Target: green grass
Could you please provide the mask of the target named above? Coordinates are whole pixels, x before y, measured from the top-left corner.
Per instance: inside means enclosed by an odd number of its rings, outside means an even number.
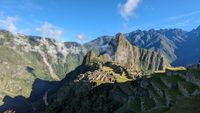
[[[185,88],[190,94],[192,93],[197,89],[199,89],[197,88],[199,87],[194,84],[188,82],[182,81],[178,83]]]
[[[187,69],[184,67],[167,67],[166,70],[177,71],[182,71]]]
[[[118,76],[116,80],[118,83],[121,83],[126,82],[131,80],[129,79],[124,75],[120,75],[122,76]]]
[[[181,94],[178,89],[168,89],[166,90],[165,91],[167,96],[171,99],[173,99],[171,100],[175,102],[178,96],[179,98],[181,95]]]
[[[187,70],[177,70],[177,72],[182,74],[187,75],[185,74],[189,71]]]
[[[170,83],[175,84],[179,81],[182,81],[181,77],[177,75],[172,75],[174,76],[162,76],[162,78],[166,80],[166,81]]]
[[[139,98],[135,98],[134,100],[130,102],[129,107],[129,109],[137,113],[140,113],[141,112],[140,99]]]
[[[195,96],[197,97],[190,97],[188,98],[184,97],[180,98],[174,106],[168,111],[165,113],[200,113],[200,96]]]
[[[165,105],[165,101],[163,97],[162,99],[153,88],[149,88],[150,92],[153,94],[153,98],[158,101],[158,105],[161,106]],[[155,101],[155,103],[156,103],[156,102]]]
[[[97,80],[95,81],[96,85],[97,86],[98,86],[102,84],[108,83],[110,82],[100,81],[102,80]]]
[[[195,69],[187,71],[190,72],[196,79],[200,80],[200,70],[196,70]]]
[[[167,76],[165,75],[155,75],[157,76],[153,76],[151,80],[151,82],[152,82],[157,86],[155,87],[159,87],[158,88],[163,90],[167,88],[165,85],[160,79],[161,76]]]
[[[143,105],[145,110],[148,110],[154,107],[155,107],[155,102],[151,99],[148,97],[144,97],[140,98],[143,103],[144,101]]]
[[[165,113],[169,108],[165,106],[160,106],[162,107],[156,107],[150,110],[143,112],[141,113]],[[183,111],[182,113],[184,113]]]
[[[42,57],[39,53],[35,52],[31,52],[29,53],[25,53],[24,55],[27,61],[27,66],[28,66],[34,69],[34,70],[33,72],[37,79],[38,78],[45,80],[52,80],[51,75],[50,77],[49,71],[46,66],[43,62]]]
[[[0,76],[0,85],[1,83],[0,92],[0,102],[1,104],[3,99],[6,95],[9,96],[13,98],[16,96],[20,95],[26,97],[27,99],[30,95],[32,88],[33,79],[30,76],[29,80],[25,79],[16,78],[15,76],[15,78],[8,76]]]
[[[12,49],[7,47],[0,47],[0,60],[12,63],[13,65],[16,64],[16,65],[20,64],[24,64],[24,60],[22,56],[16,52],[14,52],[16,51]]]

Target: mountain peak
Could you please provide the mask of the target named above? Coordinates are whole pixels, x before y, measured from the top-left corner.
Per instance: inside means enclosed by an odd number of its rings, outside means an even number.
[[[95,52],[91,50],[92,51],[90,51],[85,55],[82,65],[87,65],[93,62],[93,59],[97,57],[96,53]]]
[[[198,31],[200,31],[200,25],[195,29]]]
[[[115,40],[116,39],[118,44],[122,42],[123,43],[129,43],[125,36],[121,33],[117,33],[119,34],[116,34],[115,38],[116,36]]]
[[[123,33],[118,33],[114,36],[117,38],[124,38],[124,37]]]

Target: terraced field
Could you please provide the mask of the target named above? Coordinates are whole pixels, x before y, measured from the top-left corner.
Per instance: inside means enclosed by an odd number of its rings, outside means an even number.
[[[69,87],[65,87],[58,93],[57,98],[58,101],[52,103],[48,108],[45,113],[53,113],[57,112],[58,107],[66,109],[66,108],[70,109],[69,113],[75,112],[72,110],[76,108],[76,112],[89,112],[94,111],[97,113],[105,112],[120,113],[199,113],[200,108],[196,107],[200,104],[200,88],[193,82],[186,79],[187,74],[191,72],[191,69],[184,72],[185,74],[178,70],[171,70],[176,75],[168,75],[164,73],[158,73],[151,75],[151,77],[147,76],[137,79],[133,81],[129,81],[110,83],[103,83],[93,88],[89,92],[84,92],[80,93],[85,95],[79,100],[76,99],[80,97],[77,97],[69,100],[67,96],[62,97],[58,95],[64,95],[68,93],[62,91],[67,90],[76,92],[77,89],[70,89]],[[56,103],[62,103],[67,101],[73,104],[69,105],[67,104],[63,104],[60,106],[56,105]],[[81,101],[78,107],[72,107],[76,105],[75,101]],[[96,111],[97,107],[101,111]],[[86,109],[85,106],[91,106]],[[198,74],[194,76],[199,76]],[[197,110],[192,110],[194,108]],[[73,95],[68,96],[71,97]]]

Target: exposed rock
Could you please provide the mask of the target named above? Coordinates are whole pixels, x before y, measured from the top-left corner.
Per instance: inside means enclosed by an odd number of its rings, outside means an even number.
[[[144,73],[146,73],[148,74],[154,71],[161,70],[165,69],[165,67],[170,67],[170,65],[164,57],[156,52],[138,48],[138,47],[132,45],[121,33],[117,34],[115,38],[114,38],[108,43],[107,48],[104,48],[99,55],[95,55],[95,52],[90,51],[86,56],[84,63],[93,62],[109,62],[111,61],[116,63],[127,69],[131,74],[131,71],[133,75],[140,75]]]

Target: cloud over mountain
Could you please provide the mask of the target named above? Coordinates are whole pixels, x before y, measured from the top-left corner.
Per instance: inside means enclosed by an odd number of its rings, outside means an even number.
[[[84,42],[87,38],[84,34],[77,34],[76,37],[80,42]]]
[[[120,2],[119,6],[120,14],[123,18],[127,19],[128,17],[133,15],[134,13],[134,11],[137,7],[140,1],[141,0],[127,0],[126,3],[122,4]]]
[[[15,17],[7,17],[6,19],[2,19],[2,21],[0,18],[0,26],[1,26],[13,33],[15,33],[17,29],[17,27],[16,27],[14,22],[17,20]]]
[[[62,30],[51,24],[47,22],[44,22],[43,25],[39,26],[41,27],[36,28],[36,31],[43,37],[47,37],[54,38],[58,40],[59,40],[59,39],[63,34],[63,30]]]

